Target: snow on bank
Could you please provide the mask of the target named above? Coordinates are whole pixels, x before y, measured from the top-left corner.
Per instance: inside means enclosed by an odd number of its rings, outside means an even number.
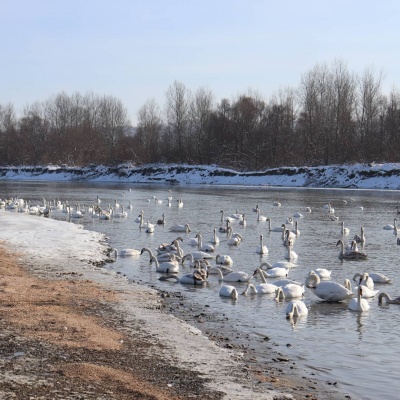
[[[271,400],[280,394],[270,390],[268,394],[254,391],[243,367],[240,362],[242,356],[219,347],[202,334],[199,330],[172,316],[160,312],[159,295],[153,290],[127,281],[124,277],[104,268],[97,267],[93,264],[104,262],[107,258],[106,253],[105,235],[83,229],[81,225],[20,213],[0,210],[0,242],[5,242],[9,249],[17,252],[23,262],[27,262],[37,275],[44,277],[60,276],[64,272],[82,274],[81,279],[93,281],[102,285],[106,288],[117,292],[123,301],[112,305],[126,316],[125,321],[130,322],[135,335],[144,335],[146,339],[153,338],[156,346],[158,340],[162,340],[163,346],[157,346],[157,351],[165,356],[173,365],[198,371],[202,377],[209,380],[208,385],[213,389],[226,393],[226,399],[235,400],[246,398],[253,398]],[[140,320],[141,330],[134,329]],[[283,397],[289,399],[291,395]]]
[[[0,167],[0,180],[22,180],[75,181],[143,183],[202,184],[265,186],[306,187],[347,188],[378,189],[400,189],[400,163],[380,164],[367,164],[322,166],[314,167],[285,167],[270,169],[262,171],[243,172],[211,166],[175,165],[154,164],[141,166],[121,165],[114,167],[99,166],[75,167],[49,165],[42,167]]]

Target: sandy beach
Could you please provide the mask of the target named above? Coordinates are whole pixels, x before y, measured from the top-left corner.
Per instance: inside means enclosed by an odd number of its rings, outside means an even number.
[[[67,226],[76,234],[86,234],[83,230],[58,221],[46,221],[39,226],[24,223],[26,216],[13,215],[11,218],[2,213],[3,230],[0,236],[0,319],[1,332],[0,399],[190,399],[343,399],[349,397],[301,372],[287,359],[276,360],[266,367],[251,362],[251,352],[227,344],[225,338],[214,334],[207,337],[198,329],[173,316],[168,309],[173,303],[166,295],[149,288],[143,288],[101,266],[107,257],[104,243],[98,249],[104,249],[100,258],[89,263],[84,257],[71,255],[67,261],[58,263],[53,250],[46,258],[42,237],[32,233],[51,225],[51,235]],[[6,234],[14,223],[19,238],[27,236],[31,238],[29,244],[17,246],[14,236]],[[84,244],[86,248],[99,238],[91,237]]]

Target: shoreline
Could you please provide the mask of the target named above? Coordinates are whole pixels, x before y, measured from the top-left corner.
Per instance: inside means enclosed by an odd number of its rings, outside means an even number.
[[[32,393],[32,386],[37,390],[37,381],[43,384],[42,392],[50,391],[54,397],[66,399],[75,390],[86,398],[98,398],[106,393],[109,399],[142,398],[179,400],[189,398],[214,399],[342,399],[350,397],[331,389],[316,379],[298,372],[290,360],[277,360],[271,365],[260,365],[251,350],[236,345],[234,340],[222,330],[218,333],[205,323],[198,320],[196,324],[191,323],[188,313],[193,314],[193,309],[172,307],[175,301],[184,302],[179,296],[168,297],[164,293],[129,282],[122,276],[99,266],[102,262],[97,259],[90,264],[86,261],[60,263],[42,254],[38,259],[22,249],[17,253],[17,245],[4,239],[1,244],[0,305],[2,335],[4,363],[1,368],[4,378],[0,388],[0,395],[5,389],[10,396],[22,390]],[[26,232],[31,238],[31,247],[39,244],[41,238],[32,234],[30,223]],[[17,371],[30,371],[28,378]],[[55,225],[63,230],[62,222],[58,221]],[[19,319],[15,317],[18,311],[22,313]],[[206,314],[200,306],[199,313]],[[91,240],[98,241],[96,234]],[[100,259],[106,260],[104,253]],[[105,249],[104,243],[99,249]]]

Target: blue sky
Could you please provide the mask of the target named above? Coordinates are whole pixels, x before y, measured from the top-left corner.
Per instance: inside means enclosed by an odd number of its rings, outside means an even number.
[[[400,34],[400,2],[389,0],[379,2],[367,0],[328,1],[212,0],[193,1],[131,0],[65,0],[2,0],[0,11],[1,60],[0,65],[0,104],[12,103],[19,114],[27,104],[43,101],[64,90],[67,94],[92,92],[120,99],[128,111],[131,121],[135,123],[138,109],[148,100],[154,98],[162,108],[165,102],[165,92],[176,79],[192,91],[204,87],[213,91],[216,101],[225,98],[233,98],[251,89],[267,100],[282,87],[298,87],[302,75],[318,64],[332,64],[335,59],[343,61],[349,70],[361,75],[367,67],[384,73],[384,93],[388,94],[393,86],[400,88],[400,57],[398,49]]]

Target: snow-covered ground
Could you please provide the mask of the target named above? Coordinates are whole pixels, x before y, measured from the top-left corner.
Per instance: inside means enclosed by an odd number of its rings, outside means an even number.
[[[174,165],[154,164],[141,166],[121,165],[113,167],[100,166],[74,167],[50,165],[41,167],[0,167],[0,180],[30,180],[75,181],[79,180],[103,182],[152,183],[197,184],[239,185],[262,186],[311,187],[375,189],[400,189],[400,163],[374,164],[337,165],[312,167],[282,167],[260,171],[246,172],[240,172],[215,166]]]

